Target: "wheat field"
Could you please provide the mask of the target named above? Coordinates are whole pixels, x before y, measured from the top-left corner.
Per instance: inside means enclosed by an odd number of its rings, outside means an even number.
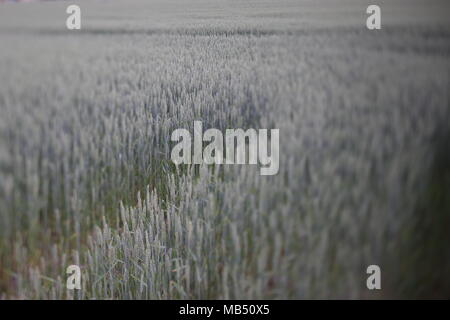
[[[66,30],[66,2],[0,3],[0,299],[357,299],[450,297],[450,253],[448,249],[450,220],[450,107],[449,103],[450,43],[449,3],[442,1],[381,1],[383,29],[371,32],[365,27],[366,1],[240,1],[172,1],[74,1],[82,10],[82,30]],[[174,165],[170,159],[170,135],[176,128],[190,128],[197,119],[207,128],[278,128],[280,132],[280,170],[276,176],[260,176],[257,167],[249,165]],[[378,264],[383,271],[383,289],[376,292],[366,290],[366,266]],[[66,266],[77,263],[82,269],[82,289],[66,290]]]

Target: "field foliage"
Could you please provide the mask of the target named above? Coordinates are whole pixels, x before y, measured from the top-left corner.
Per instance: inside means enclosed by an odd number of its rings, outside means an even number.
[[[380,33],[365,30],[364,4],[346,1],[339,7],[335,2],[283,1],[190,1],[181,5],[175,2],[139,1],[82,2],[82,31],[65,31],[65,3],[0,4],[0,297],[42,299],[209,299],[448,297],[450,285],[448,244],[450,172],[449,120],[450,30],[444,19],[429,19],[417,5],[411,7],[426,16],[413,21],[405,16],[386,15],[387,24]],[[275,176],[260,176],[257,166],[174,166],[170,159],[170,135],[175,128],[192,128],[194,119],[202,121],[204,128],[280,128],[280,172]],[[382,293],[368,292],[365,286],[367,265],[379,264],[384,272]],[[66,266],[78,263],[82,269],[82,291],[66,291]],[[404,2],[394,2],[394,10]]]

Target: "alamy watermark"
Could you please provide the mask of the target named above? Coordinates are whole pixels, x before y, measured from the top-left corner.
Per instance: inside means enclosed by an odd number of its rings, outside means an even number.
[[[66,18],[66,25],[67,29],[72,30],[81,30],[81,8],[77,5],[71,4],[66,9],[66,13],[70,15]],[[369,16],[366,21],[366,27],[370,30],[377,30],[381,29],[381,8],[377,5],[369,5],[366,10],[366,12]]]
[[[381,28],[381,10],[379,6],[377,5],[369,5],[366,10],[366,14],[370,14],[366,21],[366,25],[367,29],[372,30],[380,30]]]
[[[225,129],[225,137],[219,129],[210,128],[203,132],[202,121],[194,121],[193,135],[186,129],[177,129],[172,132],[171,139],[172,142],[178,142],[173,148],[171,154],[171,160],[176,164],[243,164],[260,165],[260,175],[274,175],[278,173],[279,169],[279,129],[248,129],[244,131],[243,129]]]
[[[71,265],[67,267],[66,272],[69,275],[66,282],[66,288],[69,290],[80,290],[81,288],[81,270],[79,266],[77,265]]]
[[[369,275],[366,281],[366,285],[369,290],[380,290],[381,288],[381,268],[377,265],[371,265],[367,267],[366,273]]]
[[[67,29],[72,30],[80,30],[81,28],[81,10],[79,6],[77,5],[69,5],[66,10],[66,13],[70,15],[68,17],[66,20],[66,25]]]

